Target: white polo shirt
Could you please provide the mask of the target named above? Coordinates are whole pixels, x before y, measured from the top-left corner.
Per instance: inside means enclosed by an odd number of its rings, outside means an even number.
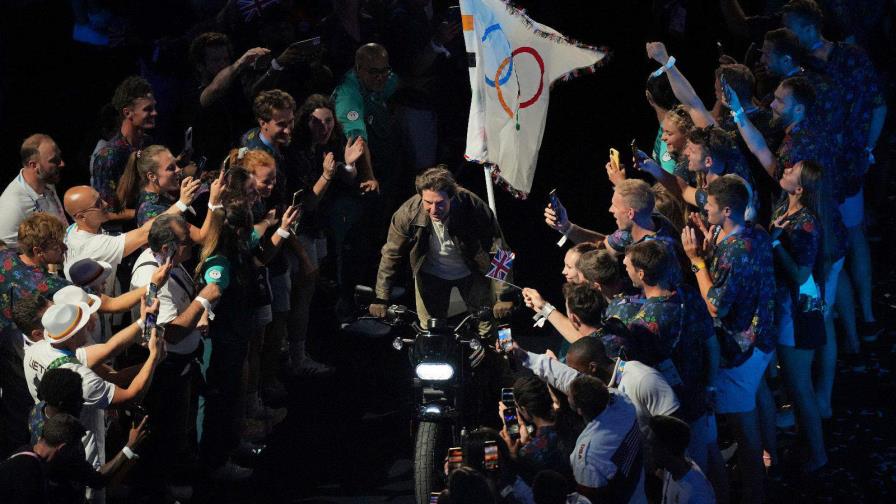
[[[11,248],[17,247],[18,228],[22,221],[34,212],[43,212],[57,217],[64,225],[68,225],[64,210],[53,185],[48,184],[43,194],[39,194],[30,186],[26,183],[20,169],[19,174],[11,181],[0,196],[0,238]]]
[[[106,430],[103,411],[110,406],[114,395],[115,385],[104,380],[91,369],[81,363],[86,362],[86,352],[83,347],[77,349],[73,356],[79,363],[65,363],[58,367],[69,369],[79,374],[82,379],[82,391],[85,402],[81,412],[80,419],[86,430],[83,440],[88,461],[97,469],[105,462],[105,440]],[[44,340],[25,347],[23,363],[27,384],[33,399],[37,402],[37,385],[52,362],[71,353],[55,348],[48,341]]]
[[[67,228],[64,242],[68,248],[63,266],[65,276],[69,279],[69,268],[76,262],[82,259],[88,258],[98,261],[105,261],[113,267],[109,278],[115,278],[117,268],[124,256],[126,234],[113,235],[92,233],[80,230],[77,224],[72,224]]]
[[[160,304],[156,320],[159,325],[167,324],[173,320],[191,304],[195,296],[195,286],[190,275],[184,267],[180,264],[172,268],[168,281],[158,290],[158,297]],[[131,289],[148,285],[153,274],[159,267],[151,249],[147,248],[137,258],[131,278]],[[167,352],[184,355],[194,352],[199,345],[201,338],[200,332],[194,329],[190,334],[175,344],[167,343]],[[139,319],[139,310],[136,315]]]

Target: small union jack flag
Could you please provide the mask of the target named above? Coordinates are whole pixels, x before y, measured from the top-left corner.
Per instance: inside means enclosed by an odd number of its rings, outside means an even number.
[[[246,22],[250,21],[253,17],[261,15],[263,10],[279,2],[279,0],[238,0],[237,5]]]
[[[507,276],[510,272],[515,255],[511,252],[510,252],[499,249],[498,250],[493,259],[492,257],[490,270],[486,274],[486,276],[500,281],[505,281]]]

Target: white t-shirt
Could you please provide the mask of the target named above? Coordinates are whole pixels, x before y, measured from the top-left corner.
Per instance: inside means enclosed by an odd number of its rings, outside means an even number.
[[[695,463],[691,460],[691,470],[684,475],[680,480],[675,480],[668,471],[664,471],[664,480],[662,504],[714,504],[716,500],[713,489],[706,477]]]
[[[639,504],[647,502],[644,490],[644,473],[643,469],[641,432],[637,424],[635,408],[626,395],[611,389],[609,403],[604,411],[587,424],[577,440],[575,449],[571,455],[570,460],[576,482],[583,486],[594,488],[604,487],[612,484],[631,485],[635,481],[628,503]]]
[[[421,269],[427,273],[446,280],[456,280],[470,275],[470,271],[466,264],[460,251],[448,232],[443,222],[431,220],[431,230],[429,238],[429,249]]]
[[[652,416],[665,415],[671,415],[681,406],[673,390],[659,371],[638,361],[624,361],[617,367],[618,383],[618,390],[626,394],[632,402],[635,408],[639,425],[643,434],[647,434],[649,427],[649,421]]]
[[[19,174],[8,185],[0,196],[0,238],[11,248],[17,247],[18,228],[22,221],[34,212],[43,212],[57,217],[64,225],[68,224],[63,208],[53,185],[47,185],[44,194],[39,194],[30,186],[26,183],[20,169]]]
[[[159,289],[158,298],[160,303],[159,312],[156,318],[157,324],[161,325],[171,322],[191,304],[195,296],[195,286],[190,275],[182,265],[178,265],[171,270],[169,280]],[[158,265],[151,249],[147,248],[137,258],[131,278],[131,289],[148,285],[154,272],[158,269]],[[173,344],[167,343],[167,352],[177,354],[189,354],[196,350],[201,340],[201,333],[195,329],[178,343]],[[139,308],[137,308],[136,318],[139,318]],[[155,262],[155,264],[144,264],[149,262]]]
[[[58,367],[70,369],[78,373],[82,379],[82,390],[85,403],[79,418],[87,431],[82,439],[88,460],[97,470],[105,461],[105,439],[106,431],[103,411],[111,405],[115,389],[114,385],[104,380],[88,367],[80,363],[86,362],[86,352],[83,347],[77,349],[73,355],[79,363],[65,363]],[[23,362],[27,384],[33,399],[37,402],[37,385],[52,362],[71,353],[55,348],[45,339],[26,348]]]
[[[64,263],[64,275],[69,278],[69,267],[79,260],[88,258],[109,263],[113,267],[110,277],[114,278],[118,266],[124,257],[125,243],[125,234],[115,235],[89,233],[78,228],[77,224],[73,224],[66,230],[65,243],[68,249]]]

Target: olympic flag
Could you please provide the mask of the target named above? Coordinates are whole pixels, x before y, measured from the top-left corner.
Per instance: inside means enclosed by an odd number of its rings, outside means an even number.
[[[551,28],[539,24],[503,0],[460,0],[464,38],[467,52],[472,94],[465,157],[470,161],[492,165],[492,178],[518,196],[526,197],[531,188],[546,120],[550,87],[555,81],[591,71],[606,60],[607,51],[582,45],[563,36]]]

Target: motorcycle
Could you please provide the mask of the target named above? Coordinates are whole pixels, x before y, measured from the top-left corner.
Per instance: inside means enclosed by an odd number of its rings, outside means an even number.
[[[465,432],[480,425],[481,421],[477,405],[477,392],[482,386],[477,387],[474,375],[486,356],[486,349],[478,333],[478,322],[491,319],[491,307],[485,307],[470,313],[453,327],[444,319],[430,319],[426,328],[420,327],[416,313],[404,306],[394,304],[388,308],[385,322],[400,334],[391,342],[395,351],[407,351],[413,371],[413,401],[415,425],[414,462],[415,499],[418,504],[429,504],[431,495],[444,487],[444,460],[449,448],[460,445]]]

